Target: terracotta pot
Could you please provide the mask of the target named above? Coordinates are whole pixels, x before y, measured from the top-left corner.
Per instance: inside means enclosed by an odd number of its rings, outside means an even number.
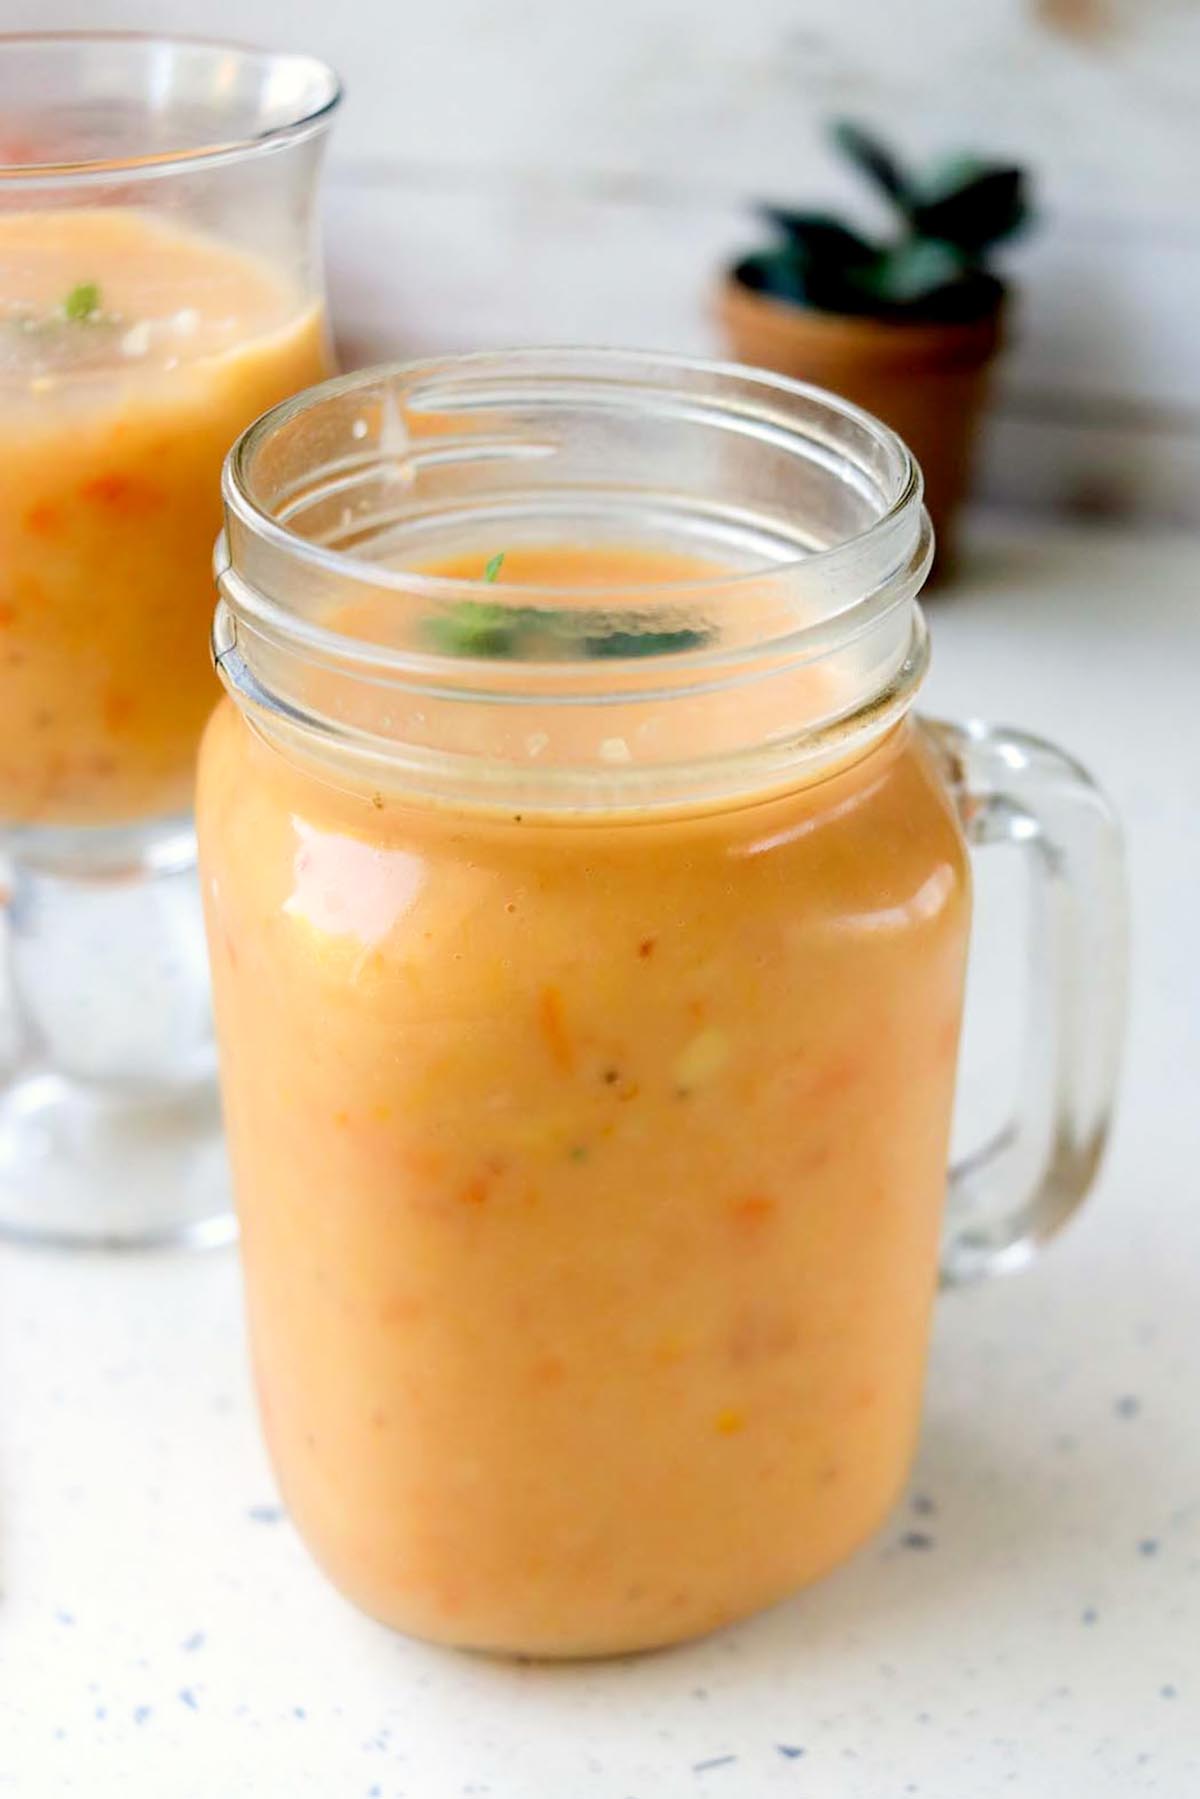
[[[816,311],[757,293],[727,275],[719,299],[719,317],[735,359],[804,380],[844,396],[887,422],[905,441],[921,465],[925,481],[925,496],[937,538],[937,572],[944,575],[953,557],[954,515],[968,487],[973,453],[992,363],[1002,338],[1002,309],[971,323],[906,325]]]

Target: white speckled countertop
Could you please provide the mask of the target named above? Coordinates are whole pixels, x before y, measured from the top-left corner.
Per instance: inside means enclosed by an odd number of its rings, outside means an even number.
[[[993,716],[1065,741],[1108,785],[1128,822],[1134,901],[1134,999],[1125,1096],[1113,1149],[1089,1210],[1033,1271],[941,1303],[924,1438],[910,1495],[876,1542],[819,1588],[753,1622],[681,1651],[620,1663],[545,1668],[454,1656],[396,1638],[352,1612],[314,1570],[279,1508],[248,1396],[234,1255],[79,1258],[4,1251],[0,1271],[0,1794],[126,1799],[718,1799],[997,1799],[1013,1791],[1026,1799],[1191,1799],[1200,1792],[1200,1194],[1197,1190],[1200,1000],[1195,913],[1200,877],[1200,544],[1182,540],[982,522],[961,585],[932,603],[935,658],[925,709]],[[989,1087],[978,1014],[993,977],[980,963],[965,1084],[968,1106]]]

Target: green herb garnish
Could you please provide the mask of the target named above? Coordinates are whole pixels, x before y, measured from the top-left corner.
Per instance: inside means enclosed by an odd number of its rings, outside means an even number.
[[[630,628],[613,624],[607,614],[563,609],[506,606],[497,602],[466,600],[429,622],[428,629],[437,650],[455,656],[505,658],[525,654],[555,661],[580,656],[596,659],[637,658],[699,648],[712,636],[709,630],[691,627],[661,630]],[[482,579],[487,584],[496,584],[507,554],[499,551],[486,562]]]
[[[587,636],[583,639],[583,648],[586,655],[595,658],[624,658],[649,656],[699,647],[707,641],[709,633],[695,628],[684,628],[662,631],[615,628],[609,631]]]
[[[510,657],[517,653],[525,615],[523,609],[511,609],[499,603],[464,601],[445,614],[430,621],[429,629],[436,648],[448,654],[466,657]]]
[[[506,657],[515,654],[524,616],[523,612],[494,602],[464,601],[445,616],[431,621],[431,631],[438,648],[452,655],[480,657]],[[485,565],[482,579],[487,584],[495,584],[505,561],[505,552],[501,551],[492,556]]]
[[[76,284],[68,293],[62,305],[63,316],[69,321],[82,322],[89,320],[99,313],[101,304],[101,295],[99,285],[93,281],[84,281]]]

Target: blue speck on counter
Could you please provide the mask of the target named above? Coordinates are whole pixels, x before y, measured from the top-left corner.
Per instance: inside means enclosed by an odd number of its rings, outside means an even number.
[[[58,1610],[55,1614],[57,1622],[65,1626],[73,1626],[76,1621],[74,1615],[70,1612],[66,1610]]]
[[[693,1764],[693,1772],[700,1773],[735,1763],[738,1758],[733,1753],[721,1756],[715,1757]]]
[[[1144,1557],[1152,1557],[1157,1555],[1160,1547],[1159,1541],[1154,1538],[1144,1538],[1138,1542],[1138,1553]]]
[[[252,1522],[271,1525],[281,1522],[285,1515],[284,1510],[280,1505],[262,1504],[249,1507],[246,1515]]]
[[[1114,1411],[1120,1418],[1129,1419],[1138,1416],[1141,1411],[1141,1401],[1138,1396],[1131,1394],[1119,1396],[1114,1404]]]
[[[181,1702],[190,1709],[194,1711],[198,1710],[198,1701],[195,1692],[189,1688],[184,1688],[179,1691],[178,1696]]]
[[[1173,1684],[1167,1683],[1160,1688],[1160,1694],[1165,1699],[1171,1700],[1177,1698],[1177,1689]]]
[[[152,1708],[148,1705],[143,1704],[135,1707],[132,1714],[135,1725],[143,1725],[148,1721],[152,1714]]]
[[[901,1546],[911,1550],[924,1551],[932,1549],[935,1545],[935,1540],[930,1534],[920,1531],[908,1531],[901,1536],[900,1540]]]
[[[102,1721],[107,1718],[107,1708],[103,1706],[97,1706],[94,1711],[94,1715],[97,1720]]]
[[[1098,1619],[1098,1613],[1095,1607],[1087,1606],[1081,1614],[1081,1622],[1085,1625],[1090,1626],[1095,1624]]]
[[[292,1715],[299,1720],[306,1720],[307,1716],[306,1708],[299,1706],[292,1707]]]
[[[806,1750],[801,1746],[778,1744],[777,1748],[780,1755],[787,1759],[797,1759],[804,1756]]]
[[[205,1644],[206,1638],[204,1631],[194,1631],[182,1644],[181,1648],[186,1652],[193,1653],[199,1650]]]

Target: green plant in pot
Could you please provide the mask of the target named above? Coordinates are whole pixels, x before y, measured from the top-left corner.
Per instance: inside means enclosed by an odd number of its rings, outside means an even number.
[[[719,302],[722,322],[735,358],[807,380],[840,393],[884,419],[901,434],[921,463],[944,570],[955,511],[965,492],[990,369],[1001,341],[1006,286],[989,265],[992,251],[1026,225],[1030,215],[1025,174],[1017,167],[959,154],[920,171],[909,170],[887,146],[856,124],[841,121],[832,128],[833,142],[883,196],[897,223],[887,239],[875,239],[824,213],[763,207],[776,241],[740,259],[726,274]]]

